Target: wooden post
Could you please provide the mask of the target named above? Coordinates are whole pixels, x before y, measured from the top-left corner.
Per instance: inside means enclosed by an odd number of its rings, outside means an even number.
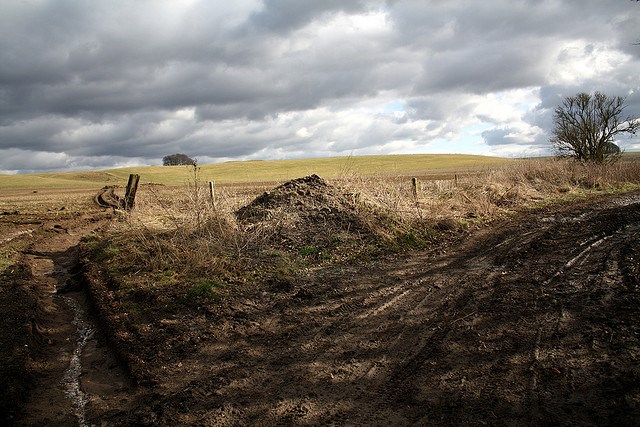
[[[412,191],[414,199],[416,199],[417,201],[418,193],[418,181],[416,177],[412,178]]]
[[[137,190],[139,182],[140,176],[136,174],[130,174],[127,185],[126,190],[124,202],[124,209],[128,211],[129,210],[133,209]]]
[[[455,187],[458,187],[458,175],[456,174],[454,174],[454,177]]]
[[[213,206],[215,207],[215,181],[209,181],[209,187],[210,199]]]

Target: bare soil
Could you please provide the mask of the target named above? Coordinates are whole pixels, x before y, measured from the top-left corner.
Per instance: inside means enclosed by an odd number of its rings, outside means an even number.
[[[87,425],[87,421],[95,411],[103,416],[114,408],[118,411],[135,395],[129,376],[121,367],[92,320],[78,265],[78,245],[82,237],[97,229],[111,219],[111,215],[102,211],[85,214],[58,212],[54,215],[21,214],[17,212],[6,212],[1,218],[0,239],[4,245],[13,245],[20,250],[17,262],[5,271],[0,289],[0,308],[5,321],[0,329],[1,351],[1,370],[4,386],[0,393],[0,421],[7,425]]]
[[[100,224],[84,217],[57,224],[63,230],[35,240],[23,256],[23,269],[15,269],[3,282],[0,304],[6,321],[1,330],[3,376],[13,378],[0,400],[6,402],[2,419],[16,424],[99,425],[516,425],[640,425],[640,193],[602,197],[580,203],[525,212],[478,229],[447,235],[427,250],[392,255],[349,265],[342,264],[303,273],[287,288],[245,286],[206,309],[196,305],[191,309],[142,294],[137,298],[149,308],[145,313],[129,313],[114,298],[118,285],[107,281],[99,265],[85,261],[86,287],[106,340],[96,339],[96,346],[106,349],[93,362],[84,363],[80,383],[87,402],[82,417],[59,386],[79,340],[72,307],[50,289],[73,279],[72,265],[78,238]],[[81,301],[83,293],[70,286],[70,295]],[[24,223],[4,235],[23,231]]]

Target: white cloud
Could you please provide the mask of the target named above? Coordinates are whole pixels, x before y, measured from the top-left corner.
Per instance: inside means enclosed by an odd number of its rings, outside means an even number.
[[[628,62],[632,60],[631,56],[615,49],[602,43],[592,43],[588,41],[576,41],[566,43],[560,47],[555,65],[550,71],[548,83],[554,85],[580,85],[586,80],[606,77],[606,75],[618,69],[625,67]]]

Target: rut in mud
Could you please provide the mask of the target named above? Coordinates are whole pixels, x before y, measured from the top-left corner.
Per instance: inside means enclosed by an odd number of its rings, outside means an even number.
[[[6,315],[17,320],[16,330],[7,332],[20,335],[12,339],[7,337],[7,347],[24,348],[23,367],[16,367],[16,375],[24,375],[10,384],[26,384],[31,392],[18,412],[13,406],[2,420],[17,425],[90,425],[91,419],[97,415],[104,416],[114,409],[120,411],[133,394],[131,382],[106,345],[90,315],[90,305],[82,288],[81,275],[78,269],[78,245],[80,238],[96,228],[102,221],[100,215],[94,217],[89,215],[83,218],[42,223],[31,232],[9,237],[13,239],[28,235],[31,239],[28,248],[24,250],[21,265],[25,271],[12,285],[26,299],[17,307],[2,307]],[[16,343],[23,338],[26,344]]]
[[[640,354],[640,198],[636,193],[578,206],[535,211],[423,252],[385,258],[359,266],[339,266],[311,274],[290,289],[240,296],[225,315],[213,317],[204,313],[183,313],[160,321],[156,328],[172,331],[172,343],[189,342],[177,354],[165,345],[155,354],[153,327],[128,349],[133,372],[144,372],[150,386],[139,388],[140,398],[132,410],[110,418],[114,423],[152,425],[305,425],[624,424],[640,424],[640,372],[636,364]]]

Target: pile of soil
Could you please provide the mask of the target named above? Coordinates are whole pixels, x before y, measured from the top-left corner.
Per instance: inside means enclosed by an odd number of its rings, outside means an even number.
[[[346,245],[374,243],[387,238],[392,230],[398,226],[398,222],[382,210],[362,201],[359,194],[350,194],[328,183],[315,174],[306,177],[292,180],[258,197],[248,205],[238,210],[236,215],[240,223],[250,228],[259,227],[272,233],[268,238],[270,246],[285,250],[305,248],[330,249]]]

